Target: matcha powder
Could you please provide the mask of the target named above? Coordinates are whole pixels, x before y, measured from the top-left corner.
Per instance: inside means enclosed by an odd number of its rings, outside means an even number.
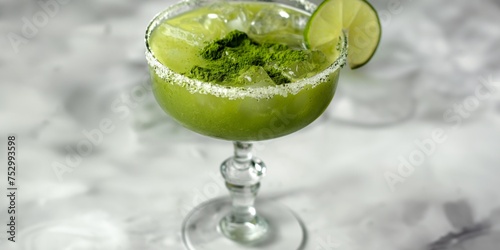
[[[291,82],[291,78],[281,73],[286,69],[291,67],[310,58],[310,52],[303,50],[294,50],[283,44],[266,43],[260,44],[249,38],[247,34],[240,31],[236,30],[231,32],[221,39],[210,43],[201,50],[201,57],[206,60],[207,64],[200,66],[194,66],[186,75],[189,77],[204,81],[213,82],[221,84],[229,83],[239,85],[238,78],[241,74],[256,66],[260,66],[277,85]]]

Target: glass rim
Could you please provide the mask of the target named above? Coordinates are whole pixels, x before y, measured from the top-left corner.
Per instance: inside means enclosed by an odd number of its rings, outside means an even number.
[[[178,85],[187,89],[192,93],[211,94],[218,97],[233,99],[238,99],[247,97],[257,99],[271,98],[277,95],[286,96],[289,94],[295,95],[307,86],[314,87],[324,82],[327,82],[329,75],[340,69],[346,64],[347,58],[348,44],[347,33],[342,30],[342,37],[340,45],[340,53],[334,62],[325,69],[312,76],[308,77],[289,83],[274,86],[244,87],[226,86],[211,82],[203,81],[191,78],[172,70],[157,59],[150,47],[149,38],[156,27],[163,22],[170,13],[179,9],[179,8],[202,2],[198,0],[183,0],[169,6],[164,10],[160,12],[150,21],[146,30],[145,39],[146,51],[145,53],[148,64],[161,79],[168,80],[172,84]],[[286,2],[298,3],[309,9],[307,11],[309,15],[318,6],[306,0],[286,0]],[[257,0],[246,0],[241,2],[265,2]],[[274,2],[278,4],[287,4],[280,2]]]

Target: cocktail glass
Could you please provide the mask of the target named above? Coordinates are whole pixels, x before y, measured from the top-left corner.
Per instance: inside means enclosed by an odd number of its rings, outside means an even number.
[[[170,7],[156,16],[150,24],[146,33],[146,55],[152,77],[154,95],[162,109],[182,125],[193,131],[208,136],[233,141],[234,147],[234,155],[223,162],[220,170],[230,194],[230,199],[215,199],[200,205],[187,216],[182,227],[182,237],[187,249],[253,249],[301,249],[305,242],[305,230],[299,219],[287,208],[269,201],[255,201],[260,186],[260,182],[266,173],[266,166],[262,161],[252,155],[252,142],[276,138],[292,133],[303,128],[319,117],[327,107],[334,96],[339,76],[340,68],[345,64],[347,53],[347,37],[342,33],[338,48],[339,56],[329,67],[313,76],[287,84],[262,87],[229,87],[192,79],[175,72],[160,62],[151,49],[150,37],[155,28],[165,20],[194,9],[217,2],[213,1],[186,0]],[[317,6],[309,2],[300,0],[283,0],[275,3],[289,6],[311,14]]]

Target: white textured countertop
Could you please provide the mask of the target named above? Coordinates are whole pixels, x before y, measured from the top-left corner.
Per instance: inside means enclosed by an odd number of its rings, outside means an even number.
[[[500,226],[500,90],[500,48],[500,4],[496,1],[385,1],[379,0],[374,2],[381,16],[384,33],[379,50],[372,63],[357,73],[374,84],[349,85],[350,81],[361,81],[347,71],[341,79],[338,93],[325,115],[304,130],[289,136],[256,145],[256,154],[268,164],[268,175],[263,181],[259,198],[272,198],[290,207],[303,219],[308,231],[306,250],[418,250],[446,235],[486,220]],[[31,38],[11,43],[13,34],[22,35],[25,20],[33,20],[42,9],[39,3],[23,1],[0,1],[0,169],[0,187],[7,193],[7,135],[16,134],[18,142],[16,220],[16,243],[7,241],[8,197],[0,198],[0,250],[110,250],[183,249],[180,238],[181,221],[188,210],[203,201],[227,194],[217,170],[220,163],[232,153],[232,143],[198,136],[176,124],[162,112],[143,84],[148,76],[144,55],[143,34],[149,19],[174,1],[128,1],[69,1],[48,17],[45,25],[40,18]],[[468,240],[448,249],[497,250],[500,245],[500,233],[493,230],[487,234]],[[383,124],[385,110],[409,109],[406,120],[392,124]],[[366,113],[353,110],[347,100],[354,98],[368,102]],[[355,116],[357,124],[338,120],[337,114],[349,114],[349,107]],[[103,136],[90,145],[85,134],[99,129]],[[375,119],[378,126],[360,126],[364,119]],[[79,156],[76,149],[91,145],[87,155]]]

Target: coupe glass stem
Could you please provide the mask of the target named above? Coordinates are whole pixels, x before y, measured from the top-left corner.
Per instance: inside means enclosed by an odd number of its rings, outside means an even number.
[[[252,156],[252,144],[247,142],[234,142],[234,155],[221,164],[221,172],[224,178],[232,200],[232,208],[231,213],[227,215],[221,220],[219,229],[225,236],[239,242],[250,242],[255,241],[263,237],[267,231],[268,227],[267,223],[263,218],[259,216],[254,206],[255,199],[259,189],[261,179],[264,177],[266,170],[265,164],[259,159]]]

